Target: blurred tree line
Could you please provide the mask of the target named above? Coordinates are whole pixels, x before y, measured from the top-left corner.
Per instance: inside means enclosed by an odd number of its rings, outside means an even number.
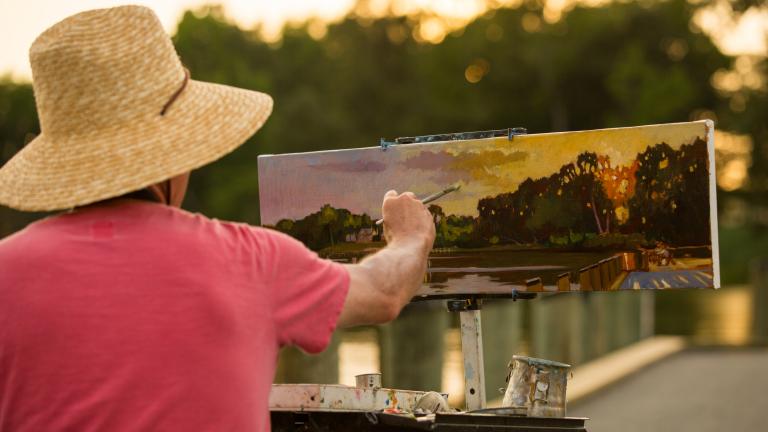
[[[713,83],[715,74],[733,70],[738,59],[724,55],[691,19],[708,1],[693,3],[683,0],[609,3],[600,7],[574,7],[553,24],[545,21],[542,1],[525,1],[521,7],[493,9],[434,45],[418,39],[420,16],[369,17],[367,0],[361,0],[345,18],[318,33],[316,21],[286,27],[279,42],[264,42],[257,31],[245,30],[228,21],[220,8],[213,6],[185,13],[173,38],[181,57],[194,78],[264,91],[275,98],[274,114],[252,141],[222,160],[194,173],[186,207],[214,217],[258,223],[256,155],[377,145],[378,138],[523,126],[531,133],[683,121],[713,117],[719,129],[750,135],[755,142],[748,188],[732,193],[753,204],[764,202],[768,194],[768,96],[765,89],[766,58],[753,62],[764,81],[761,88],[745,86],[718,88]],[[30,84],[3,79],[0,83],[0,163],[10,158],[38,129]],[[38,215],[26,215],[2,208],[0,212],[0,237],[19,229]],[[737,12],[758,4],[751,1],[733,2]]]

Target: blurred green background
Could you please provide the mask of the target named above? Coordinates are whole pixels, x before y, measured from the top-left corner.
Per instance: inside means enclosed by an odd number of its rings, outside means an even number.
[[[218,218],[259,224],[256,159],[258,155],[379,145],[379,138],[524,126],[532,133],[711,119],[716,123],[720,259],[724,290],[645,293],[572,294],[522,303],[489,304],[485,310],[486,342],[489,388],[497,387],[510,353],[528,353],[579,364],[653,334],[684,334],[706,344],[744,344],[753,343],[754,284],[750,284],[750,263],[768,255],[768,58],[764,55],[725,55],[699,22],[707,7],[726,21],[767,8],[760,1],[606,1],[590,7],[577,2],[553,15],[546,1],[523,1],[513,7],[495,7],[492,1],[483,15],[457,26],[427,12],[399,14],[392,8],[374,14],[374,1],[359,0],[344,19],[331,23],[315,20],[287,25],[278,39],[266,41],[257,29],[240,28],[227,18],[225,9],[214,5],[185,12],[172,38],[193,78],[268,92],[276,99],[272,117],[250,142],[222,160],[194,172],[185,208]],[[369,351],[373,364],[385,371],[385,384],[409,388],[446,388],[446,366],[456,362],[455,318],[442,310],[443,305],[418,304],[407,309],[395,324],[341,333],[325,355],[310,360],[294,350],[283,354],[278,380],[331,382],[346,381],[344,362],[365,362]],[[5,162],[39,132],[31,84],[0,77],[0,162]],[[15,232],[42,214],[23,214],[0,207],[0,238]]]
[[[379,138],[523,126],[533,133],[683,121],[710,118],[727,136],[718,136],[718,192],[721,227],[723,281],[742,284],[747,281],[746,261],[768,251],[768,99],[765,56],[730,56],[723,54],[693,18],[711,2],[682,0],[605,3],[598,7],[577,6],[565,11],[552,23],[543,1],[527,1],[515,8],[491,8],[483,15],[446,35],[432,36],[441,42],[424,40],[437,17],[426,14],[404,16],[372,14],[373,2],[361,0],[342,21],[328,24],[318,21],[287,25],[278,41],[265,42],[258,31],[240,28],[229,21],[222,6],[206,6],[183,14],[173,38],[181,57],[194,78],[264,91],[277,101],[270,121],[249,143],[222,160],[195,172],[185,208],[219,218],[259,224],[256,160],[257,155],[378,145]],[[0,162],[5,162],[39,131],[30,82],[15,82],[8,76],[0,79]],[[37,217],[0,209],[0,236],[9,235]],[[732,4],[734,17],[751,6],[750,0]]]

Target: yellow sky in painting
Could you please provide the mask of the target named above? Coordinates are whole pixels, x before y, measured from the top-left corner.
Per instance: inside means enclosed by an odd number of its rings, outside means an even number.
[[[591,152],[610,157],[613,166],[626,165],[648,147],[664,142],[676,149],[699,138],[707,139],[707,125],[705,121],[699,122],[575,132],[569,132],[516,136],[511,142],[506,138],[451,142],[398,145],[384,152],[379,148],[372,148],[274,156],[259,159],[260,194],[263,223],[272,224],[283,218],[298,219],[318,210],[325,204],[378,217],[382,196],[387,190],[410,191],[422,196],[441,190],[454,183],[462,184],[460,190],[443,198],[437,203],[449,214],[476,215],[478,199],[516,190],[519,184],[529,177],[535,179],[551,175],[565,165],[574,161],[579,153]]]

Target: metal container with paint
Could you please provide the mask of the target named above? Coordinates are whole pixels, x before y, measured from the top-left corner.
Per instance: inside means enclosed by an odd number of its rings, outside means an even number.
[[[510,372],[508,385],[502,403],[502,407],[521,410],[525,409],[528,416],[537,417],[566,417],[566,392],[568,375],[571,365],[554,361],[515,355],[509,364]]]
[[[361,388],[382,388],[382,373],[369,373],[367,374],[361,374],[355,376],[356,380],[356,387]]]

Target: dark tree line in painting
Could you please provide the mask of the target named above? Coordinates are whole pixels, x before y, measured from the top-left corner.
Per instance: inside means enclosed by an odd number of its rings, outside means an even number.
[[[581,153],[575,162],[562,166],[558,172],[544,178],[524,180],[516,191],[482,199],[478,204],[479,215],[477,228],[481,238],[499,244],[598,245],[609,243],[629,243],[634,245],[660,240],[673,245],[700,245],[709,243],[708,172],[707,146],[705,141],[698,139],[691,144],[683,145],[677,152],[664,142],[647,148],[628,166],[613,166],[608,157],[589,152]]]
[[[436,225],[436,247],[485,247],[499,245],[542,246],[572,248],[636,247],[661,241],[674,246],[706,245],[710,242],[708,196],[708,159],[706,142],[700,138],[675,150],[665,143],[649,146],[628,165],[613,165],[609,157],[591,152],[580,153],[574,162],[566,164],[550,176],[522,181],[517,190],[478,200],[478,217],[446,214],[438,204],[428,206]],[[356,215],[347,210],[325,205],[322,209],[296,221],[283,219],[274,227],[295,237],[317,250],[343,243],[363,243],[378,240],[380,235],[369,214]]]
[[[707,205],[709,191],[706,179],[709,174],[706,142],[698,140],[691,145],[683,145],[679,151],[675,151],[665,144],[650,148],[638,156],[639,164],[637,174],[638,181],[633,196],[628,200],[629,219],[622,229],[626,232],[644,232],[650,239],[660,239],[672,244],[683,245],[695,245],[710,244],[710,210]]]
[[[509,243],[524,244],[554,241],[556,237],[564,237],[567,244],[580,241],[583,234],[592,232],[603,234],[610,232],[611,224],[615,225],[615,207],[606,194],[600,174],[610,169],[610,161],[604,157],[598,157],[595,153],[585,152],[578,156],[576,162],[562,166],[558,172],[548,177],[536,179],[526,179],[516,191],[482,199],[478,204],[478,227],[480,234],[492,243]]]
[[[273,227],[300,240],[312,249],[317,250],[343,243],[356,242],[362,240],[372,241],[379,235],[370,216],[366,214],[359,215],[351,213],[348,209],[338,209],[329,205],[325,205],[318,211],[298,220],[282,219]],[[365,239],[360,238],[364,234],[368,234]]]

